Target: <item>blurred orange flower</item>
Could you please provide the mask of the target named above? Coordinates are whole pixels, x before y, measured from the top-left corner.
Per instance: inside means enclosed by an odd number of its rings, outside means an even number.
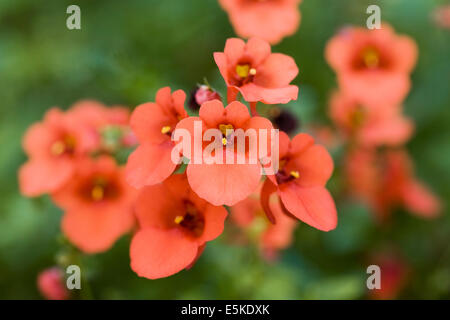
[[[76,171],[73,177],[64,187],[52,194],[53,201],[65,211],[61,226],[62,230],[69,240],[84,252],[95,253],[108,250],[120,236],[130,230],[134,221],[132,209],[136,193],[125,181],[123,168],[118,167],[114,159],[108,156],[102,156],[95,160],[88,158],[81,159],[77,164]]]
[[[412,162],[407,153],[403,150],[389,150],[377,153],[375,150],[368,150],[358,149],[350,153],[345,161],[346,165],[346,173],[350,188],[352,193],[364,199],[371,205],[381,222],[388,218],[394,206],[399,205],[403,205],[412,213],[424,218],[433,218],[437,216],[442,208],[439,199],[431,193],[431,191],[414,176]]]
[[[278,200],[269,202],[272,212],[276,220],[276,224],[272,224],[266,217],[260,203],[259,194],[253,194],[244,200],[236,204],[230,208],[231,216],[232,221],[241,228],[248,229],[252,228],[253,223],[254,224],[262,223],[261,229],[258,235],[258,243],[261,249],[263,256],[270,261],[277,257],[279,250],[287,248],[291,243],[293,239],[293,232],[298,223],[290,217],[285,215],[282,210]]]
[[[289,83],[298,75],[298,68],[293,58],[283,54],[275,53],[271,53],[271,47],[266,41],[256,38],[251,38],[246,44],[243,40],[235,38],[229,38],[226,43],[224,52],[214,52],[214,59],[228,87],[228,103],[235,100],[237,94],[239,91],[247,102],[256,102],[260,101],[267,104],[287,103],[292,100],[296,100],[298,95],[298,87]]]
[[[68,181],[74,171],[75,165],[78,159],[96,148],[99,141],[87,131],[85,125],[69,112],[64,112],[54,107],[46,113],[43,121],[32,125],[27,131],[23,139],[23,148],[30,159],[19,169],[19,182],[21,193],[27,196],[36,196],[55,191]]]
[[[341,92],[335,92],[332,96],[330,102],[330,115],[335,124],[339,128],[346,138],[350,139],[357,144],[365,147],[387,145],[399,145],[405,143],[412,135],[414,126],[412,121],[403,116],[401,106],[382,105],[378,106],[368,106],[360,104],[357,100]]]
[[[365,105],[379,104],[398,105],[406,96],[410,89],[410,74],[416,63],[418,52],[416,44],[410,37],[397,35],[389,25],[384,24],[381,29],[368,30],[363,28],[349,27],[342,30],[328,42],[325,54],[327,61],[337,74],[339,85],[344,92]]]
[[[140,229],[133,237],[130,248],[131,267],[139,276],[154,279],[167,277],[191,266],[202,252],[206,243],[216,238],[222,233],[227,212],[225,208],[214,206],[201,199],[190,189],[185,175],[175,174],[160,184],[146,187],[142,189],[136,202],[136,214]]]
[[[230,20],[238,36],[244,38],[258,37],[267,41],[272,44],[280,42],[284,37],[292,35],[296,32],[299,26],[301,15],[298,7],[301,0],[219,0],[220,4],[229,15]]]

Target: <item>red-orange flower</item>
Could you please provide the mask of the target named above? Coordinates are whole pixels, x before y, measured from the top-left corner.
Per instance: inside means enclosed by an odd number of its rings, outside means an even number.
[[[348,94],[364,104],[388,104],[395,105],[400,104],[410,90],[409,74],[415,66],[417,58],[417,48],[415,43],[410,37],[397,35],[390,26],[384,24],[381,29],[368,30],[363,28],[350,27],[343,30],[329,41],[326,48],[326,58],[331,67],[336,71],[340,87]]]
[[[284,214],[278,201],[270,201],[269,204],[276,221],[275,225],[270,222],[265,215],[257,195],[255,194],[234,205],[230,208],[232,221],[241,228],[250,229],[256,224],[255,228],[259,229],[257,234],[259,245],[265,258],[271,260],[277,256],[279,250],[287,248],[291,243],[293,239],[292,234],[297,224],[296,220],[289,217]]]
[[[228,87],[229,93],[229,98],[228,103],[233,100],[237,92],[241,92],[245,100],[249,102],[261,102],[269,104],[287,103],[292,100],[296,100],[298,95],[298,87],[289,83],[298,75],[298,69],[294,59],[286,55],[277,53],[271,53],[271,48],[269,44],[263,40],[256,38],[251,38],[246,44],[243,40],[235,38],[229,38],[226,43],[224,52],[214,52],[214,58],[219,69]]]
[[[176,174],[171,176],[161,184],[146,187],[142,189],[136,202],[136,215],[139,223],[140,229],[133,237],[130,248],[131,267],[139,276],[154,279],[167,277],[191,266],[202,252],[207,242],[213,240],[222,233],[224,226],[224,221],[227,215],[225,208],[214,206],[201,199],[190,189],[185,175]]]
[[[295,33],[300,23],[300,12],[298,6],[301,0],[219,0],[220,4],[229,15],[230,20],[238,36],[244,38],[258,37],[267,41],[273,44],[280,42],[284,37],[289,36]]]
[[[95,160],[84,158],[77,163],[76,171],[72,179],[62,188],[51,195],[54,202],[65,211],[62,221],[62,230],[69,240],[83,251],[89,253],[95,253],[109,249],[120,236],[130,230],[134,222],[132,208],[135,198],[135,191],[125,181],[123,168],[118,167],[113,158],[106,156],[102,156]]]
[[[58,267],[54,267],[43,270],[38,276],[37,279],[37,285],[39,290],[43,297],[49,300],[67,300],[69,297],[69,293],[65,285],[64,277],[64,273]]]
[[[97,146],[97,141],[84,129],[86,129],[82,122],[68,112],[65,113],[58,109],[54,108],[46,113],[43,121],[32,125],[27,131],[23,139],[23,147],[30,160],[19,169],[19,183],[22,194],[29,196],[36,196],[54,191],[61,187],[72,175],[74,171],[76,161]]]
[[[269,205],[269,199],[272,193],[276,192],[280,198],[283,209],[285,213],[298,219],[320,230],[327,231],[334,229],[337,224],[337,214],[335,204],[325,185],[332,173],[333,169],[333,161],[327,150],[323,147],[314,143],[314,139],[309,135],[302,133],[297,135],[290,141],[288,136],[284,132],[280,132],[279,141],[279,171],[274,175],[269,175],[264,184],[261,194],[261,203],[270,220],[277,221]]]
[[[267,119],[260,117],[251,117],[247,107],[238,101],[233,102],[225,108],[219,100],[213,100],[203,104],[199,111],[199,117],[191,117],[181,120],[175,130],[185,130],[189,133],[191,150],[182,150],[184,156],[190,159],[187,169],[187,176],[191,187],[199,196],[214,205],[233,205],[242,200],[255,191],[258,186],[261,176],[261,167],[258,150],[254,150],[260,139],[260,130],[264,130],[267,134],[266,146],[271,147],[270,137],[273,129],[271,122]],[[220,133],[219,142],[215,136],[213,142],[200,142],[200,148],[196,151],[194,139],[198,138],[203,139],[205,131],[213,129]],[[256,134],[254,144],[242,143],[237,133],[240,128],[244,131],[253,130]],[[204,151],[211,146],[222,146],[223,153],[221,155],[219,149],[209,155]],[[213,161],[217,155],[222,163]],[[195,129],[196,122],[200,129],[198,134]],[[239,164],[239,156],[246,160]],[[252,163],[252,155],[256,156]],[[230,129],[233,133],[227,134]]]
[[[379,253],[373,257],[370,263],[379,266],[381,272],[380,289],[374,289],[370,290],[369,295],[372,299],[385,300],[391,300],[396,298],[407,283],[410,273],[410,269],[406,262],[397,254],[386,252]]]
[[[159,90],[156,95],[156,102],[145,103],[137,107],[131,115],[131,127],[136,136],[140,144],[136,150],[129,156],[126,168],[127,176],[127,181],[136,188],[140,188],[146,185],[153,185],[161,182],[173,173],[177,165],[171,158],[172,149],[175,145],[171,139],[171,135],[177,124],[180,120],[188,116],[184,108],[184,104],[186,96],[182,90],[178,90],[172,93],[170,87],[166,87]]]
[[[361,197],[371,205],[380,221],[386,219],[390,214],[392,209],[397,205],[403,205],[414,214],[426,218],[430,218],[435,217],[439,214],[441,207],[440,201],[434,196],[424,184],[417,180],[414,175],[412,163],[407,153],[402,150],[394,150],[378,153],[374,150],[356,150],[349,154],[346,160],[346,172],[348,181],[352,192],[357,196]]]
[[[357,100],[349,96],[342,92],[337,92],[333,94],[330,103],[330,115],[336,125],[343,133],[346,137],[351,139],[358,144],[368,147],[372,146],[389,145],[397,145],[405,143],[411,136],[413,132],[413,122],[402,115],[402,108],[398,106],[383,105],[377,106],[368,106],[360,104]]]

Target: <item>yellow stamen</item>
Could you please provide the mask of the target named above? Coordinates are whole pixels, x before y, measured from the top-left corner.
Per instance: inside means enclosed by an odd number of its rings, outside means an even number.
[[[298,177],[299,179],[299,175],[300,176],[298,171],[291,171],[290,174],[291,176],[297,179]]]
[[[369,48],[364,51],[363,56],[364,64],[369,68],[377,68],[379,64],[379,54],[375,49]]]
[[[365,117],[364,111],[361,109],[356,109],[351,115],[351,120],[350,118],[351,124],[354,128],[358,128],[359,127],[364,123]]]
[[[227,130],[232,130],[234,129],[233,125],[229,124],[225,125],[226,124],[220,124],[219,126],[219,130],[220,130],[222,134],[226,136],[227,135]],[[231,132],[228,132],[228,134],[229,133]]]
[[[251,67],[247,64],[243,65],[237,65],[236,68],[236,72],[239,77],[243,78],[247,78],[249,74],[250,68]]]
[[[164,126],[163,128],[162,126],[161,132],[162,134],[166,134],[166,133],[170,132],[171,128],[170,126]]]
[[[222,143],[223,145],[227,145],[227,140],[224,136],[224,138],[222,138]]]
[[[176,224],[180,224],[184,219],[184,217],[182,216],[176,216],[174,220],[174,221]]]
[[[252,75],[256,75],[257,72],[255,68],[251,68],[249,71],[249,74]]]
[[[56,141],[58,142],[53,143],[51,147],[51,153],[54,155],[62,155],[60,154],[64,153],[66,147],[65,146],[64,142],[60,141]]]
[[[96,201],[102,200],[104,196],[104,190],[102,186],[97,185],[92,189],[91,193],[91,197]]]

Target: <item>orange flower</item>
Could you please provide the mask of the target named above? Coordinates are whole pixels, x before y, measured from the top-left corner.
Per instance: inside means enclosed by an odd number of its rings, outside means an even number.
[[[136,150],[129,156],[126,168],[128,183],[137,188],[149,185],[160,183],[173,173],[177,165],[171,158],[172,150],[175,144],[171,139],[171,135],[177,124],[180,120],[188,116],[184,108],[184,104],[186,96],[182,90],[175,91],[171,95],[171,90],[168,86],[159,90],[156,95],[156,102],[145,103],[137,107],[131,115],[131,127],[137,138],[140,144]]]
[[[219,0],[220,4],[229,15],[230,20],[238,36],[243,38],[258,37],[267,41],[273,44],[280,42],[284,37],[292,35],[297,31],[300,23],[300,13],[298,6],[301,0]]]
[[[214,205],[233,205],[242,200],[255,191],[258,186],[261,176],[261,165],[258,158],[252,163],[250,155],[260,153],[252,147],[260,144],[259,130],[265,130],[267,134],[266,146],[271,146],[270,137],[273,127],[268,119],[260,117],[251,117],[246,106],[238,101],[233,102],[225,108],[219,100],[213,100],[203,104],[199,111],[199,117],[191,117],[181,120],[175,130],[185,130],[189,133],[192,140],[189,144],[193,148],[189,150],[182,150],[184,156],[191,160],[187,167],[187,176],[191,187],[199,196]],[[218,153],[210,156],[205,152],[210,145],[205,143],[200,145],[200,150],[195,150],[195,143],[196,134],[202,138],[208,129],[214,129],[221,134],[218,142],[216,137],[211,143],[212,146],[217,145],[222,147],[223,154]],[[235,133],[241,128],[245,133],[248,129],[253,129],[257,135],[253,145],[245,143],[240,151],[239,138]],[[201,129],[197,134],[195,129],[196,123],[200,125]],[[237,158],[242,156],[246,160],[239,164]],[[214,158],[218,155],[222,163],[214,162]],[[227,133],[228,129],[232,130],[232,134]],[[197,157],[198,152],[202,153]]]
[[[68,181],[74,172],[75,164],[79,158],[94,150],[97,145],[98,141],[87,132],[85,126],[77,118],[72,116],[69,111],[65,113],[55,107],[46,113],[43,121],[32,125],[27,131],[23,139],[23,148],[30,159],[19,169],[19,183],[22,194],[29,196],[36,196],[55,191]]]
[[[291,100],[296,100],[298,95],[298,87],[289,83],[298,75],[298,68],[293,58],[283,54],[271,53],[271,49],[269,44],[263,40],[256,38],[251,38],[246,44],[242,39],[232,38],[227,40],[225,47],[224,52],[214,52],[214,58],[219,69],[228,87],[228,103],[235,100],[236,94],[240,91],[246,101],[251,102],[256,102],[260,101],[267,104],[287,103]]]
[[[166,277],[192,266],[203,250],[206,242],[213,240],[222,233],[227,212],[224,207],[216,207],[199,198],[189,187],[186,176],[177,174],[170,177],[161,184],[146,187],[142,189],[136,202],[136,215],[139,223],[140,229],[133,237],[130,248],[131,267],[139,276],[154,279]]]
[[[63,271],[56,267],[46,269],[39,274],[37,280],[37,285],[39,290],[43,297],[49,300],[67,300],[69,297],[69,292],[65,285],[64,276]]]
[[[348,138],[353,139],[356,143],[367,147],[371,146],[390,145],[399,145],[405,143],[411,136],[413,132],[413,125],[412,121],[404,117],[401,112],[402,108],[399,106],[373,106],[369,107],[361,104],[355,99],[348,96],[342,92],[337,92],[333,94],[330,103],[330,115],[336,125],[343,133]]]
[[[382,153],[378,153],[373,150],[356,150],[349,154],[346,163],[346,172],[351,190],[355,195],[361,197],[371,205],[377,216],[381,221],[385,220],[390,214],[392,209],[397,205],[403,205],[410,211],[415,214],[424,218],[432,218],[437,216],[441,208],[440,201],[419,181],[414,176],[412,163],[407,153],[402,150],[393,150]]]
[[[257,235],[259,244],[264,257],[270,260],[277,257],[279,250],[287,248],[291,243],[293,239],[292,235],[297,223],[294,219],[285,215],[282,211],[280,204],[276,201],[270,201],[270,206],[273,214],[276,220],[275,224],[270,223],[264,213],[257,195],[254,194],[231,207],[230,209],[232,221],[241,228],[249,229],[254,225],[258,225],[260,231]]]
[[[53,201],[65,211],[62,221],[62,230],[69,240],[84,252],[93,253],[104,251],[110,248],[119,237],[131,229],[133,222],[132,206],[135,199],[135,191],[125,183],[123,168],[118,167],[113,158],[106,156],[102,156],[95,160],[87,158],[78,161],[75,174],[71,180],[62,188],[52,195]]]
[[[263,186],[261,194],[261,204],[268,217],[273,222],[277,221],[273,213],[269,204],[269,198],[275,191],[280,198],[283,210],[286,214],[294,217],[320,230],[327,231],[334,229],[337,224],[337,214],[335,204],[325,185],[332,173],[333,169],[333,161],[328,152],[325,148],[314,143],[314,139],[309,135],[302,133],[297,135],[290,141],[288,136],[284,133],[280,132],[280,142],[279,147],[280,167],[277,174],[268,176]]]
[[[325,53],[327,61],[337,74],[339,85],[345,93],[355,98],[365,105],[380,104],[397,105],[406,97],[410,88],[409,74],[415,66],[417,58],[417,48],[415,43],[410,37],[397,35],[390,26],[384,24],[381,29],[370,30],[353,27],[345,28],[328,42]]]

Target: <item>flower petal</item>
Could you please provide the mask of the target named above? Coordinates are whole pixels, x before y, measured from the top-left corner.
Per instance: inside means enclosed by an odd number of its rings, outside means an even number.
[[[261,174],[261,169],[259,164],[248,164],[247,160],[245,164],[229,164],[225,163],[221,164],[189,164],[187,168],[187,174],[189,183],[194,192],[200,197],[214,205],[227,205],[231,206],[244,199],[257,189]]]
[[[334,202],[330,194],[324,187],[304,188],[299,187],[292,183],[281,185],[278,192],[283,203],[287,210],[300,220],[322,231],[329,231],[337,227],[337,214]]]
[[[173,142],[169,141],[160,144],[156,144],[146,143],[141,145],[129,156],[126,167],[126,179],[129,184],[136,188],[140,188],[147,185],[153,185],[161,182],[171,175],[176,168],[177,164],[172,157]]]
[[[182,235],[182,233],[175,229],[169,231],[165,230],[161,230],[154,228],[145,228],[136,233],[131,242],[130,248],[131,268],[135,272],[141,277],[152,279],[164,278],[174,274],[186,268],[193,262],[197,255],[198,250],[198,246],[196,242],[190,241]]]
[[[110,248],[117,239],[123,234],[130,230],[133,224],[133,218],[131,206],[129,207],[122,207],[110,208],[107,210],[100,210],[96,207],[90,210],[70,210],[65,213],[61,223],[61,228],[70,241],[83,251],[87,253],[95,253],[104,251]]]

